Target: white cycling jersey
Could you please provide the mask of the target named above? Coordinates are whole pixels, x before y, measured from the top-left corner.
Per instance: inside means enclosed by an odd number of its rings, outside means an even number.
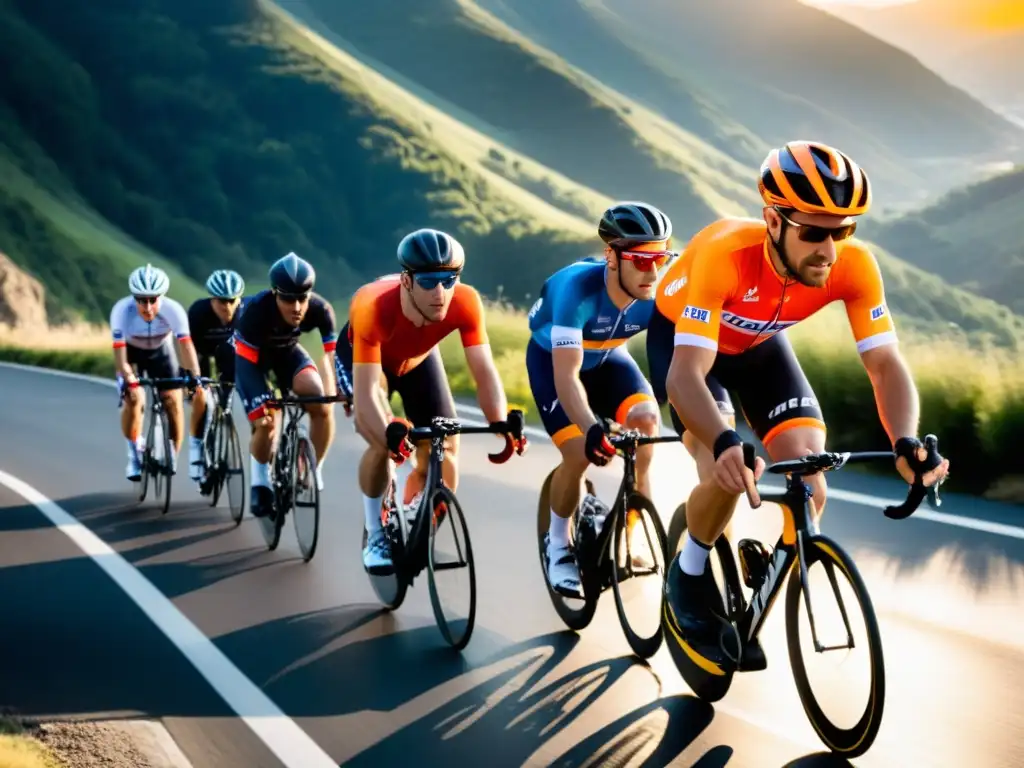
[[[151,350],[159,348],[168,338],[172,332],[179,341],[190,339],[190,330],[186,311],[180,303],[166,296],[160,297],[160,308],[153,320],[148,322],[140,316],[134,297],[130,295],[116,302],[111,312],[110,321],[114,348],[130,345],[137,348]]]

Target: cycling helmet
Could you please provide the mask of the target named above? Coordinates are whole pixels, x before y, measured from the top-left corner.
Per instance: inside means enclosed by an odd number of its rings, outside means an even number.
[[[452,236],[437,229],[423,228],[407,234],[400,242],[397,249],[398,261],[405,270],[411,272],[436,271],[459,271],[464,267],[465,256],[463,246]]]
[[[132,296],[162,296],[166,294],[169,288],[169,279],[166,273],[159,268],[148,265],[137,268],[129,275],[129,288]]]
[[[795,141],[770,151],[760,168],[759,191],[766,205],[795,210],[810,214],[829,214],[843,216],[857,216],[867,212],[871,204],[871,187],[866,173],[843,152],[819,142]]]
[[[627,202],[616,203],[604,212],[599,223],[598,234],[605,243],[614,246],[628,246],[640,243],[668,240],[672,234],[672,224],[668,217],[656,207],[642,202]]]
[[[232,300],[242,295],[245,287],[244,280],[237,272],[230,270],[216,270],[209,277],[206,284],[207,291],[214,297],[226,300]]]
[[[297,256],[294,252],[290,253],[276,261],[269,270],[269,279],[272,289],[276,292],[295,295],[308,293],[313,289],[315,282],[315,272],[312,266],[305,260]]]

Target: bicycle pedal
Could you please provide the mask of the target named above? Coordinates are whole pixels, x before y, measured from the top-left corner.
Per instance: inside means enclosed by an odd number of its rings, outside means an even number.
[[[746,538],[739,541],[737,547],[743,580],[747,587],[755,590],[760,586],[767,574],[770,553],[760,541],[754,539]]]
[[[767,658],[759,641],[756,637],[755,639],[744,644],[743,651],[740,658],[739,670],[744,672],[751,671],[762,671],[767,668]]]

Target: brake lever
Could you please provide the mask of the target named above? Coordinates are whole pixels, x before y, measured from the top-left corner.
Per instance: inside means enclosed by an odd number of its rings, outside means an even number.
[[[905,519],[914,513],[927,495],[930,506],[935,509],[942,505],[938,492],[938,482],[929,488],[924,487],[921,471],[915,471],[915,478],[907,497],[903,503],[897,506],[887,506],[883,511],[886,517],[893,519]],[[938,441],[935,435],[930,434],[925,437],[924,446],[928,454],[923,465],[937,466],[940,457],[938,453]]]

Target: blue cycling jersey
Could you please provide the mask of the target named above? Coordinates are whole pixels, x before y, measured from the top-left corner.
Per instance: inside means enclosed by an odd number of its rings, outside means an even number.
[[[577,347],[583,349],[582,371],[597,367],[629,339],[647,328],[654,305],[654,300],[633,300],[621,311],[612,301],[605,286],[606,264],[603,258],[589,258],[564,267],[549,277],[545,282],[538,300],[529,311],[529,324],[533,340],[548,352],[554,347]]]

